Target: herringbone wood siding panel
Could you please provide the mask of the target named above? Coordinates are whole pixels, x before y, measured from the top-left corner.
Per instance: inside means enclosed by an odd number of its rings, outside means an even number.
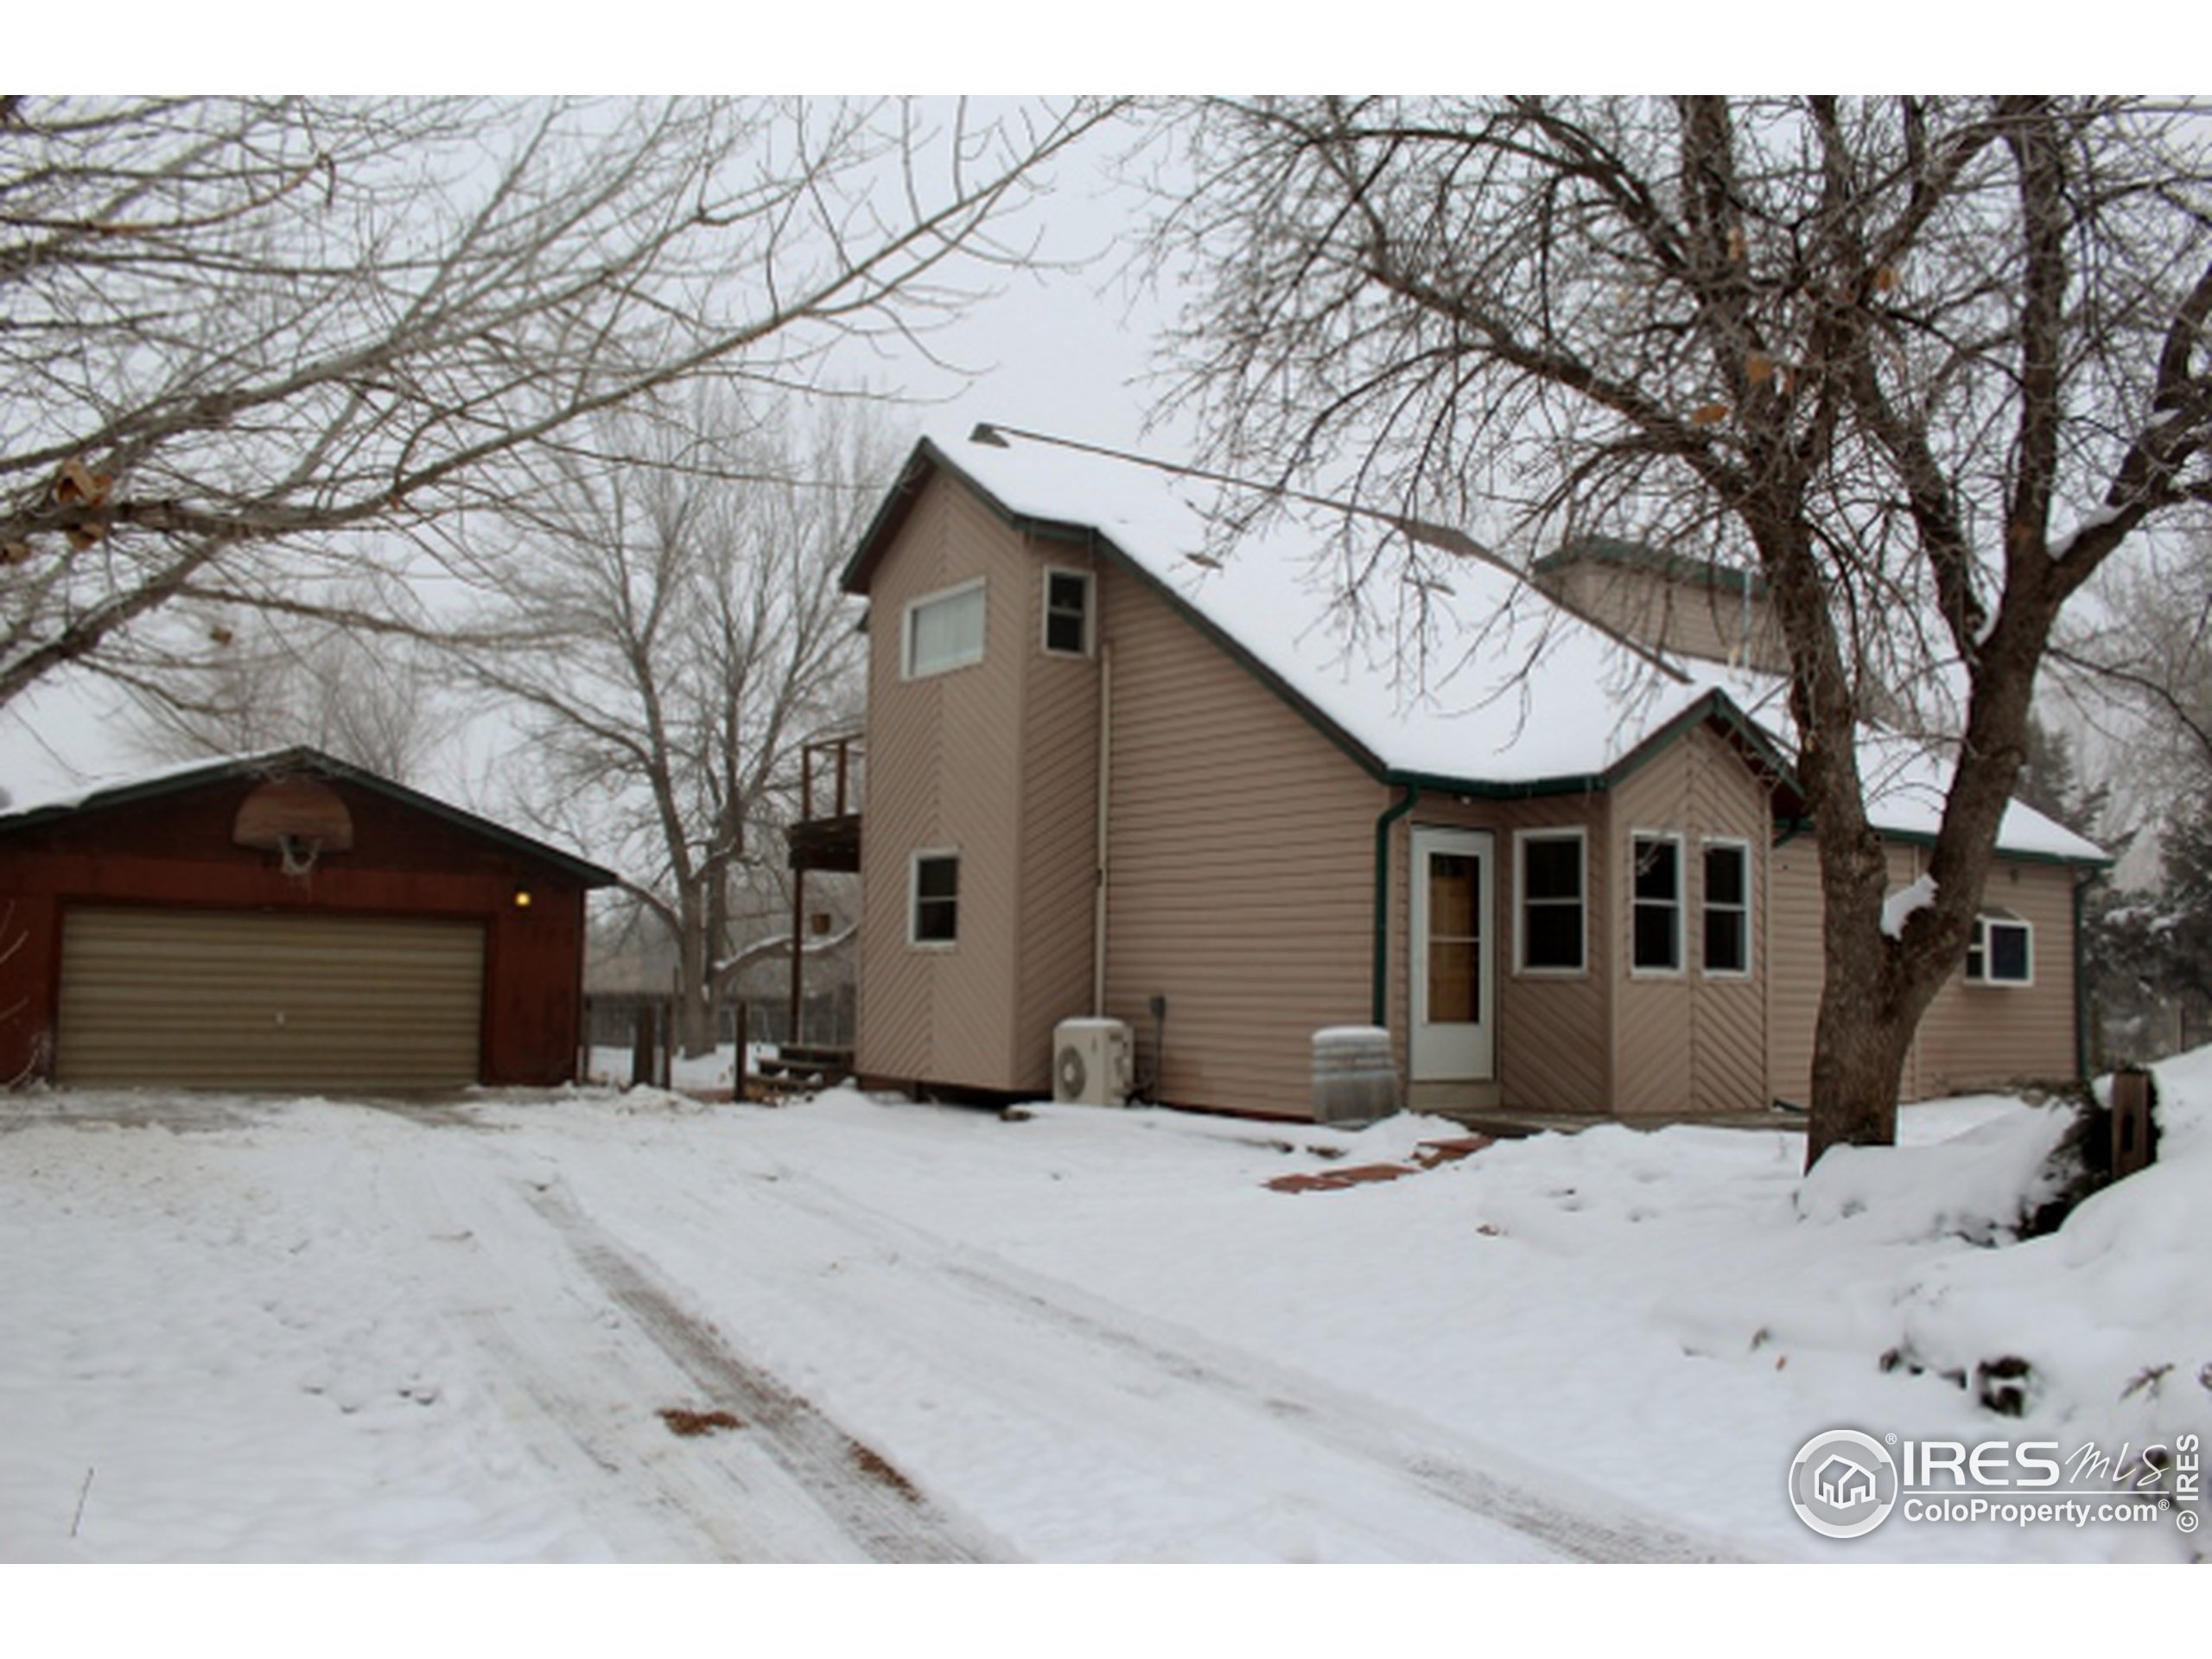
[[[871,582],[869,641],[869,795],[862,855],[864,891],[856,1066],[868,1075],[997,1089],[1014,1089],[1018,847],[1020,826],[1020,677],[1027,620],[1027,557],[1018,536],[963,488],[938,478],[922,494]],[[987,582],[986,654],[982,663],[911,683],[901,679],[901,636],[907,602],[980,575]],[[917,850],[955,850],[960,855],[958,939],[950,948],[917,948],[907,944],[911,857]]]
[[[1372,829],[1385,794],[1356,764],[1159,598],[1117,570],[1103,578],[1114,664],[1108,1013],[1130,1022],[1149,1052],[1152,995],[1167,998],[1162,1097],[1175,1103],[1254,1112],[1305,1114],[1311,1110],[1311,1033],[1319,1027],[1366,1021],[1372,913]]]
[[[1817,842],[1808,834],[1799,834],[1770,852],[1764,934],[1769,1000],[1768,1062],[1770,1086],[1776,1098],[1809,1106],[1813,1046],[1824,976],[1822,956],[1823,928]]]
[[[1394,829],[1390,857],[1390,1025],[1402,1074],[1407,1064],[1406,1035],[1410,1027],[1410,823],[1491,830],[1495,837],[1491,875],[1493,883],[1496,1066],[1503,1105],[1522,1109],[1591,1114],[1611,1109],[1607,1013],[1611,989],[1609,931],[1604,924],[1611,880],[1605,849],[1603,796],[1572,795],[1511,802],[1463,801],[1431,795]],[[1579,828],[1586,830],[1585,972],[1580,976],[1520,975],[1516,969],[1519,919],[1515,902],[1515,830]]]
[[[1619,1115],[1757,1110],[1767,1104],[1765,965],[1759,958],[1759,909],[1767,902],[1770,808],[1758,780],[1739,756],[1710,729],[1700,726],[1662,751],[1622,784],[1612,796],[1607,864],[1620,898],[1610,919],[1615,957],[1614,1109]],[[1683,969],[1675,976],[1643,976],[1631,971],[1631,846],[1636,834],[1678,832],[1682,840]],[[1751,878],[1752,970],[1748,978],[1708,976],[1702,963],[1703,841],[1711,836],[1747,842]]]
[[[55,1080],[73,1085],[280,1088],[431,1088],[472,1084],[479,1078],[486,927],[480,922],[86,906],[64,914]]]

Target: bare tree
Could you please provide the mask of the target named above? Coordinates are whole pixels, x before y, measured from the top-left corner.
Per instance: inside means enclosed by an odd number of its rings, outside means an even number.
[[[397,781],[420,785],[440,750],[461,728],[465,713],[448,695],[443,676],[421,641],[391,629],[373,632],[337,618],[378,613],[373,594],[317,601],[312,618],[262,608],[192,610],[204,633],[205,653],[149,684],[130,683],[134,724],[128,744],[155,761],[186,760],[197,756],[245,754],[304,744]]]
[[[804,439],[783,418],[748,422],[737,404],[722,398],[690,404],[679,419],[651,423],[635,416],[601,428],[607,452],[636,458],[600,462],[573,448],[545,457],[529,518],[482,561],[493,595],[471,619],[475,633],[509,643],[467,655],[463,673],[516,707],[524,735],[521,785],[541,819],[612,864],[678,947],[679,1036],[688,1054],[710,1049],[718,964],[733,952],[733,900],[779,868],[790,770],[799,742],[817,729],[858,715],[858,616],[838,587],[842,562],[896,461],[854,406],[831,406]]]
[[[1537,545],[1572,530],[1633,535],[1764,573],[1786,644],[1801,778],[1818,826],[1827,972],[1816,1037],[1809,1157],[1834,1143],[1889,1141],[1904,1058],[1919,1018],[1965,950],[2000,818],[2019,770],[2035,679],[2062,607],[2143,526],[2210,499],[2212,205],[2201,117],[2120,100],[2022,98],[1981,100],[1684,98],[1669,101],[1307,99],[1214,103],[1183,113],[1184,161],[1198,182],[1163,220],[1160,256],[1194,266],[1200,290],[1180,337],[1185,391],[1221,467],[1279,483],[1316,476],[1369,502],[1445,518],[1481,508]],[[1870,713],[1903,707],[1959,734],[1953,778],[1930,865],[1937,895],[1892,938],[1882,929],[1885,861],[1867,814],[1859,738]]]
[[[7,98],[0,110],[0,705],[65,665],[116,671],[149,684],[201,648],[194,630],[167,640],[146,620],[179,597],[200,593],[248,605],[281,590],[298,605],[303,573],[391,567],[396,543],[442,556],[466,515],[509,497],[518,454],[567,441],[587,417],[691,376],[721,373],[756,384],[806,382],[839,340],[928,327],[980,262],[1019,260],[994,229],[1046,163],[1103,117],[1098,106],[1033,109],[978,128],[955,111],[934,125],[904,104],[728,101],[594,105],[228,99],[79,99]]]
[[[2081,618],[2053,647],[2066,696],[2112,746],[2126,751],[2126,766],[2116,770],[2116,791],[2137,817],[2154,826],[2162,804],[2178,798],[2195,798],[2212,785],[2212,533],[2148,550],[2141,559],[2105,573],[2097,614]]]

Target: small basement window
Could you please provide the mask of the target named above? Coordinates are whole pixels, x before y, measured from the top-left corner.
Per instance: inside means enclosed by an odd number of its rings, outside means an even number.
[[[1632,837],[1632,918],[1631,969],[1638,973],[1679,973],[1682,966],[1682,878],[1681,836],[1641,833]]]
[[[1520,916],[1517,964],[1522,972],[1580,974],[1586,967],[1585,895],[1585,836],[1580,830],[1522,832],[1516,834]]]
[[[906,679],[922,678],[982,662],[985,653],[986,589],[981,579],[957,588],[916,600],[906,607],[904,621],[902,675]]]
[[[926,852],[914,855],[911,875],[910,944],[919,945],[952,944],[957,938],[959,857],[955,852]]]
[[[1050,654],[1088,657],[1091,651],[1092,577],[1088,572],[1050,568],[1045,572],[1044,649]]]
[[[1993,912],[1976,917],[1966,960],[1966,978],[1972,982],[2005,986],[2026,986],[2033,983],[2032,927],[2026,920],[2008,914]]]
[[[1738,977],[1749,975],[1751,965],[1750,891],[1750,850],[1747,842],[1715,840],[1705,842],[1703,849],[1703,970],[1708,976]]]

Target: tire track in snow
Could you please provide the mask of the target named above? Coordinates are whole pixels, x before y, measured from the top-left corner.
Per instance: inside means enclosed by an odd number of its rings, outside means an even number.
[[[645,1267],[600,1230],[560,1185],[525,1183],[525,1198],[560,1237],[587,1274],[694,1383],[738,1414],[764,1450],[872,1560],[885,1562],[952,1562],[990,1560],[999,1553],[981,1539],[970,1537],[882,1456],[851,1435],[771,1373],[734,1354],[719,1336],[690,1317]]]
[[[950,1526],[920,1495],[898,1490],[896,1471],[684,1313],[674,1297],[580,1212],[555,1179],[519,1175],[504,1150],[442,1135],[438,1147],[378,1170],[383,1208],[398,1212],[426,1265],[424,1291],[484,1364],[480,1379],[531,1451],[623,1559],[796,1562],[972,1560],[995,1553]],[[675,1436],[653,1408],[701,1403],[733,1409],[745,1427],[695,1439]],[[462,1272],[437,1255],[465,1251]]]
[[[1303,1371],[1164,1321],[1152,1320],[1071,1284],[932,1234],[855,1203],[813,1175],[786,1169],[756,1185],[770,1200],[849,1230],[887,1252],[880,1270],[957,1287],[971,1300],[1147,1370],[1174,1389],[1192,1390],[1253,1417],[1321,1452],[1395,1476],[1453,1509],[1499,1525],[1560,1556],[1592,1561],[1681,1562],[1742,1559],[1740,1548],[1690,1530],[1535,1461],[1389,1408]],[[1008,1340],[1006,1352],[1020,1353],[1019,1340]]]

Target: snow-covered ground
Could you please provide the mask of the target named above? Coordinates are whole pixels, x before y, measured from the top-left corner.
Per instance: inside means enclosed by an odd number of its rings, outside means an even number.
[[[1783,1490],[1798,1447],[1838,1425],[1922,1441],[2029,1437],[2113,1451],[2212,1432],[2212,1052],[2164,1067],[2163,1161],[2088,1203],[2052,1237],[1997,1243],[2058,1128],[2056,1114],[1994,1097],[1907,1109],[1902,1148],[1835,1156],[1808,1183],[1794,1135],[1683,1128],[1535,1137],[1389,1182],[1285,1193],[1271,1179],[1407,1160],[1449,1124],[1399,1117],[1363,1133],[1044,1105],[1009,1116],[832,1093],[781,1109],[706,1105],[650,1091],[485,1095],[433,1106],[48,1092],[0,1106],[0,1559],[23,1560],[556,1560],[1316,1561],[2188,1560],[2203,1548],[2167,1514],[2140,1526],[1905,1524],[1836,1542],[1802,1525]],[[2030,1362],[2025,1417],[1997,1418],[1942,1375],[2012,1355]]]

